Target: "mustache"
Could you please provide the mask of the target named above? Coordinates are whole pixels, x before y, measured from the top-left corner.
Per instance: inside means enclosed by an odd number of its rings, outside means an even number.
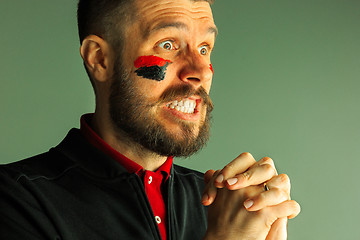
[[[203,87],[201,85],[198,89],[194,89],[191,85],[187,84],[185,85],[180,85],[172,87],[170,87],[163,92],[156,104],[161,104],[166,103],[171,101],[180,100],[183,98],[187,98],[195,95],[200,97],[205,105],[206,105],[209,112],[213,111],[213,104],[211,99],[209,95]]]

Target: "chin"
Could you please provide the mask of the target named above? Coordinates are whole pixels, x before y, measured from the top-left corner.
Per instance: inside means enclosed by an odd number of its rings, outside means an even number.
[[[196,138],[198,136],[199,132],[199,128],[198,124],[191,123],[191,124],[184,122],[180,124],[168,124],[162,128],[166,129],[166,132],[175,139],[181,140],[181,141],[186,139],[183,138],[189,137],[184,134],[185,132],[184,128],[188,128],[187,129],[191,128],[192,137]]]

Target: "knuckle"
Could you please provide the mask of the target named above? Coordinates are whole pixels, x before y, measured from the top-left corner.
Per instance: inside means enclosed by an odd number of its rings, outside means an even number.
[[[278,175],[279,178],[281,183],[288,185],[290,185],[290,179],[288,175],[286,174],[282,174]]]
[[[274,168],[271,164],[265,164],[261,166],[265,169],[266,172],[273,174],[276,172]]]
[[[284,201],[288,199],[288,196],[285,192],[281,190],[276,188],[275,190],[274,188],[274,194],[277,199]]]
[[[252,177],[252,174],[248,173],[250,172],[246,172],[240,175],[240,177],[241,177],[243,181],[251,181]]]
[[[277,188],[270,189],[272,190],[272,195],[277,199],[281,198],[282,196],[282,191]]]
[[[289,200],[287,203],[288,214],[288,218],[291,219],[295,217],[300,213],[301,209],[300,205],[295,201],[293,200]]]
[[[252,154],[248,152],[244,152],[240,154],[240,156],[247,157],[252,157]]]
[[[292,200],[290,200],[290,201],[292,205],[292,207],[297,214],[301,211],[301,206],[296,201]]]
[[[265,157],[262,159],[264,163],[273,164],[274,164],[274,160],[273,162],[272,158],[265,156],[267,157]]]
[[[226,165],[221,171],[221,173],[224,175],[225,178],[229,176],[231,174],[233,167],[233,165],[231,164]],[[219,169],[216,173],[217,175],[220,171]]]
[[[257,198],[257,200],[259,203],[263,202],[266,198],[267,195],[266,192],[263,192],[259,194]]]
[[[214,174],[214,170],[210,170],[206,171],[206,173],[204,175],[204,179],[206,180],[211,178]]]

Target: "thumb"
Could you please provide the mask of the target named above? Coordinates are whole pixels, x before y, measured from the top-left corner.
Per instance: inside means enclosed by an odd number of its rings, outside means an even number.
[[[272,225],[270,230],[266,238],[266,240],[286,240],[287,238],[287,218],[285,217],[283,218],[277,219]]]

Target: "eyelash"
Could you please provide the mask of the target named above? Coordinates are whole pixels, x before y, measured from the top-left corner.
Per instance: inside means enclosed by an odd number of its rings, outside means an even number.
[[[158,44],[159,47],[169,51],[171,50],[175,50],[179,49],[174,46],[174,41],[170,40],[166,40],[161,42]],[[164,48],[164,46],[166,43],[170,43],[171,45],[171,49],[168,49]]]
[[[198,48],[199,49],[199,53],[202,55],[204,55],[204,56],[209,54],[211,51],[211,47],[208,45],[203,45]],[[206,53],[204,54],[201,53],[202,48],[203,49],[206,49]]]
[[[156,45],[163,49],[168,51],[172,50],[176,50],[180,47],[175,46],[175,41],[171,40],[164,40],[166,41],[162,41]],[[211,51],[211,47],[207,44],[205,44],[201,46],[198,49],[200,54],[206,56],[204,55],[208,55]],[[168,49],[164,47],[166,43],[170,43],[171,45],[171,49]],[[206,49],[208,51],[204,54],[202,54],[201,51],[202,49]]]

